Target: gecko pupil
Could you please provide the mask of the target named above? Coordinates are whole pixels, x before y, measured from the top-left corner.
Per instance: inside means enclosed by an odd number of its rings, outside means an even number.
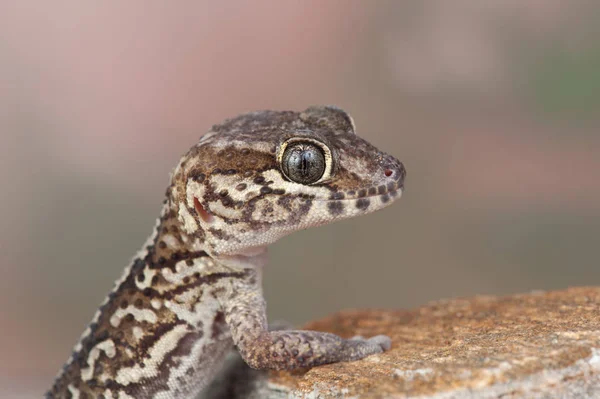
[[[318,181],[324,175],[326,163],[323,151],[318,145],[312,143],[300,142],[288,146],[283,153],[282,162],[282,169],[285,175],[291,180],[297,183],[306,184],[311,184]]]

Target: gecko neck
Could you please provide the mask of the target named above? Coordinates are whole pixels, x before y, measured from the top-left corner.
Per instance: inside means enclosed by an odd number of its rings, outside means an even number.
[[[268,259],[266,246],[254,247],[248,250],[232,254],[213,254],[205,242],[202,234],[190,234],[186,232],[178,218],[174,206],[168,200],[164,205],[154,233],[141,250],[146,253],[145,258],[147,264],[151,264],[158,268],[174,268],[179,261],[192,261],[196,258],[203,257],[210,257],[217,263],[229,268],[240,270],[251,268],[259,270],[265,266]]]
[[[147,250],[154,252],[152,261],[165,265],[169,263],[169,259],[176,262],[194,255],[211,258],[217,263],[230,268],[240,270],[251,268],[261,270],[267,263],[267,245],[253,247],[233,253],[215,253],[212,246],[207,242],[207,235],[202,226],[192,215],[198,213],[194,208],[185,205],[185,181],[180,173],[176,173],[171,184],[167,190],[166,197],[154,235],[149,240],[154,247]],[[193,223],[189,222],[189,218],[193,218]],[[190,231],[190,223],[193,227]]]

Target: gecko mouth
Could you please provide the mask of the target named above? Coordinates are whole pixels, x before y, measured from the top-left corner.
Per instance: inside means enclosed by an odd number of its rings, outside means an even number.
[[[387,196],[388,197],[394,197],[401,196],[404,189],[404,183],[403,178],[399,180],[390,182],[386,184],[357,190],[341,190],[331,194],[330,198],[323,200],[332,202],[337,201],[354,201],[364,199],[370,199]]]
[[[398,198],[402,196],[404,189],[403,185],[396,189],[382,193],[376,193],[371,195],[359,196],[347,196],[343,198],[331,198],[319,200],[316,201],[325,202],[337,202],[348,203],[353,201],[364,200],[371,200],[375,198],[390,197],[385,202],[392,198]]]
[[[384,208],[402,196],[404,185],[399,182],[392,182],[385,186],[374,187],[356,192],[350,191],[346,193],[340,192],[334,193],[328,200],[322,200],[326,205],[329,212],[332,216],[341,216],[351,210],[351,214],[356,212],[363,213],[369,213]]]

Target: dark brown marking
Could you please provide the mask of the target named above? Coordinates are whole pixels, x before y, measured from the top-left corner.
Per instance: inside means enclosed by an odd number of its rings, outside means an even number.
[[[205,174],[201,173],[197,173],[199,174],[192,175],[192,180],[197,181],[195,182],[202,183],[205,179],[206,178]]]
[[[328,209],[331,214],[335,216],[336,216],[342,213],[344,209],[344,206],[342,202],[336,201],[329,201],[328,204]]]
[[[220,229],[212,228],[212,227],[207,230],[211,233],[217,238],[221,240],[225,240],[226,241],[232,238],[233,237],[225,233],[222,229]]]
[[[282,196],[278,198],[277,203],[280,206],[287,210],[287,211],[291,211],[292,209],[291,205],[292,197],[288,195],[289,196]]]
[[[228,198],[223,198],[221,202],[222,202],[223,206],[228,207],[232,205],[232,201],[231,198],[227,197]]]
[[[370,203],[370,200],[365,198],[361,198],[356,201],[356,208],[361,210],[365,210],[369,207]]]

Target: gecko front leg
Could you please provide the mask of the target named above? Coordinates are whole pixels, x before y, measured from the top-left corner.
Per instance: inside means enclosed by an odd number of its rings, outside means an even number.
[[[316,366],[329,363],[358,360],[370,355],[383,352],[391,347],[391,341],[389,337],[380,335],[367,339],[358,338],[346,339],[331,333],[313,331],[295,330],[270,331],[267,326],[266,305],[260,284],[257,280],[256,272],[252,271],[241,278],[231,279],[232,289],[220,299],[225,313],[225,319],[231,331],[233,340],[245,362],[251,367],[257,369],[291,369]]]

